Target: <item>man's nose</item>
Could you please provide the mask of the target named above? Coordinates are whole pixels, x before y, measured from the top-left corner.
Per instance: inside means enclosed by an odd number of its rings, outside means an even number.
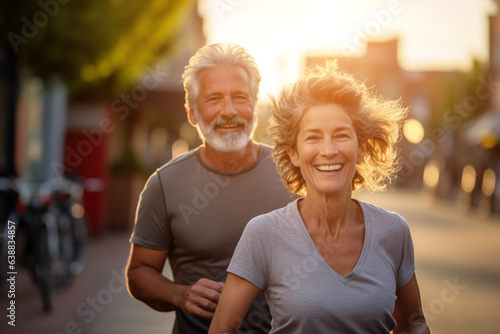
[[[236,115],[237,113],[236,109],[234,107],[233,102],[230,97],[226,97],[225,99],[224,97],[221,113],[222,115],[228,118],[230,118]]]

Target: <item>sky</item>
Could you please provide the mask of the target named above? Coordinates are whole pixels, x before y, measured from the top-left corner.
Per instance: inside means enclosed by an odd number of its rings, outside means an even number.
[[[359,56],[363,54],[366,40],[381,41],[397,37],[399,41],[398,57],[401,66],[408,70],[467,70],[471,68],[473,57],[485,63],[488,59],[488,15],[495,13],[497,9],[491,0],[296,0],[292,1],[274,0],[199,0],[199,10],[204,19],[204,30],[208,43],[223,42],[235,42],[245,47],[254,56],[262,74],[261,97],[265,98],[268,93],[275,94],[281,85],[294,81],[303,67],[305,55],[336,56]]]

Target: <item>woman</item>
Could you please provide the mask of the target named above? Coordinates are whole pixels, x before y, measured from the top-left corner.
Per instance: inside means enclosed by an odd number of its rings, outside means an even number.
[[[265,291],[273,319],[271,333],[390,333],[430,333],[422,309],[418,285],[415,276],[413,245],[408,224],[398,215],[352,198],[352,192],[363,186],[372,190],[383,190],[397,171],[395,143],[399,137],[399,128],[407,112],[398,101],[384,101],[350,76],[338,72],[334,63],[324,68],[317,68],[307,73],[292,86],[284,89],[278,99],[274,100],[273,123],[270,134],[274,145],[273,157],[285,185],[301,197],[283,208],[251,219],[240,240],[228,269],[228,276],[209,333],[236,333],[247,308],[259,291]]]

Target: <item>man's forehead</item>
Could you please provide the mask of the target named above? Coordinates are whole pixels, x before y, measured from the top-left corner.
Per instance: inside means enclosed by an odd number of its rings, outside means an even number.
[[[218,66],[206,68],[199,72],[198,79],[201,85],[211,86],[214,85],[224,85],[229,84],[247,86],[249,85],[249,77],[246,71],[242,67],[235,65],[218,65]]]

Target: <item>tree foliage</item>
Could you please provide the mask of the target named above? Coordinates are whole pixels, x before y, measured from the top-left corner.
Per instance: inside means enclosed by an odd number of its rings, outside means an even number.
[[[146,0],[142,1],[118,0],[3,0],[0,21],[4,52],[13,54],[19,65],[34,75],[46,80],[53,74],[58,74],[66,84],[72,98],[98,98],[118,94],[129,87],[145,67],[151,64],[160,56],[164,55],[173,47],[187,14],[194,4],[195,0]]]

